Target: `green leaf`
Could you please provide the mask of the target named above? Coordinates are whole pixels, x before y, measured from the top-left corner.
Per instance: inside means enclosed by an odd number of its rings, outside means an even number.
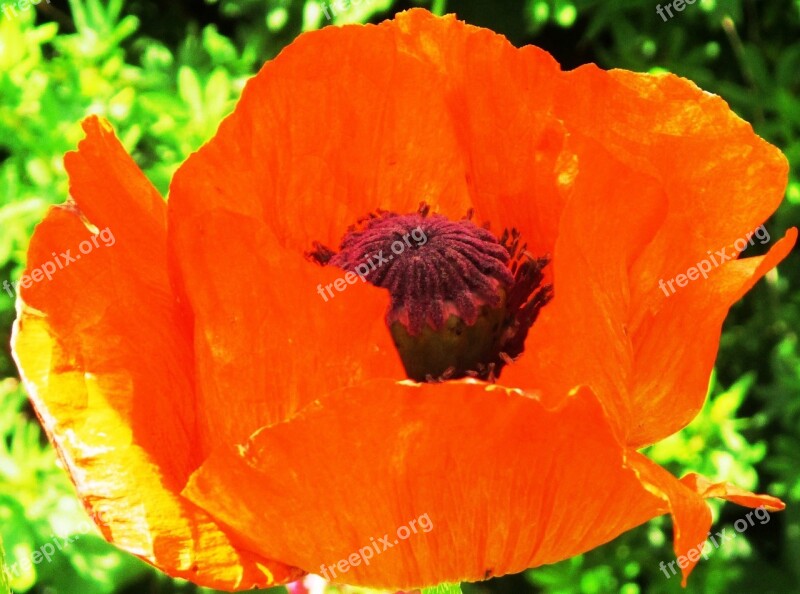
[[[227,72],[224,69],[218,68],[213,71],[206,84],[204,96],[206,108],[209,115],[215,118],[220,118],[224,116],[228,105],[228,101],[231,91],[231,83]]]
[[[461,589],[460,584],[442,584],[429,588],[425,588],[422,590],[422,594],[461,594],[462,590]]]
[[[202,42],[203,46],[215,64],[226,64],[235,61],[237,56],[237,51],[235,45],[227,38],[219,33],[215,25],[209,25],[203,29],[202,36]]]
[[[198,121],[202,121],[204,109],[202,87],[197,73],[191,68],[187,66],[181,66],[179,73],[179,93],[181,97],[190,109],[194,117]]]

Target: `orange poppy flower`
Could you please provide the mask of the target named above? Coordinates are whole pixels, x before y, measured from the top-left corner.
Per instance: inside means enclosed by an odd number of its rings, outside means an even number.
[[[703,497],[721,497],[743,505],[782,509],[781,501],[692,475],[680,481],[636,451],[685,427],[703,403],[725,313],[756,281],[786,256],[797,239],[794,228],[763,256],[726,260],[667,295],[659,286],[708,258],[753,230],[778,207],[787,181],[787,161],[720,100],[678,77],[601,70],[591,64],[565,73],[547,53],[534,47],[516,49],[498,34],[414,9],[378,26],[331,28],[303,35],[249,82],[237,107],[212,140],[185,162],[173,180],[168,205],[145,178],[104,121],[85,120],[86,139],[66,159],[73,201],[51,210],[32,238],[13,342],[14,354],[41,421],[106,538],[170,574],[220,589],[240,589],[285,583],[311,571],[353,585],[406,588],[501,575],[575,556],[665,512],[674,517],[676,555],[683,556],[706,538],[711,518]],[[362,283],[346,268],[371,249],[386,253]],[[404,242],[391,264],[383,260],[397,240]],[[680,564],[685,579],[697,560]],[[503,229],[519,231],[499,241]]]

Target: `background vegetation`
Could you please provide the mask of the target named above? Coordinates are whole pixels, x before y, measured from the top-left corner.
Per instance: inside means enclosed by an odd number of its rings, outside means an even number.
[[[20,11],[16,1],[0,0],[0,281],[19,278],[32,228],[50,204],[62,202],[68,194],[62,156],[82,137],[78,122],[88,113],[104,114],[150,178],[163,193],[176,166],[214,132],[221,118],[230,111],[246,79],[302,31],[330,24],[317,0],[109,0],[54,0]],[[800,220],[800,0],[700,0],[665,22],[655,13],[655,0],[480,0],[422,1],[366,0],[334,17],[332,22],[379,21],[415,4],[456,13],[466,21],[502,32],[516,44],[534,43],[550,51],[568,69],[586,62],[641,71],[670,70],[721,96],[765,138],[782,148],[794,166],[786,202],[766,226],[773,238]],[[800,326],[800,269],[796,252],[734,308],[726,324],[708,405],[693,425],[647,452],[678,475],[692,470],[781,496],[788,508],[713,552],[695,571],[687,592],[800,592],[800,360],[797,331]],[[79,532],[85,516],[27,404],[8,351],[9,331],[14,315],[12,298],[0,290],[0,529],[8,565],[27,559],[54,534],[80,536],[64,553],[10,578],[13,591],[54,594],[163,593],[199,591],[194,586],[159,575],[143,563],[105,543],[99,536]],[[657,566],[672,559],[670,520],[661,517],[588,554],[554,565],[464,588],[465,592],[527,593],[681,592],[677,576],[667,580]],[[745,515],[740,507],[713,503],[717,531]]]

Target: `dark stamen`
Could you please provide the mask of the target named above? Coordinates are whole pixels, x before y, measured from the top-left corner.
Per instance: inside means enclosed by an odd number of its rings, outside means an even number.
[[[526,244],[520,245],[520,234],[514,229],[504,232],[499,240],[486,228],[474,225],[472,209],[461,221],[452,221],[441,214],[431,214],[429,205],[422,203],[417,213],[402,215],[384,211],[371,213],[349,228],[337,253],[317,242],[307,256],[320,265],[331,264],[360,275],[373,284],[389,290],[391,301],[386,320],[410,377],[418,381],[437,381],[468,376],[494,381],[502,368],[521,354],[528,331],[541,309],[552,297],[552,286],[542,286],[543,274],[548,258],[533,258],[526,251]]]

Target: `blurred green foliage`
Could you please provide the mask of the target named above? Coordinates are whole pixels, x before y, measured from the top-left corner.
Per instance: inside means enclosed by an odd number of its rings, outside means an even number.
[[[92,594],[110,594],[119,586],[136,580],[146,569],[146,565],[130,555],[120,555],[99,536],[75,498],[71,486],[57,466],[55,452],[43,441],[40,428],[21,412],[26,398],[15,379],[6,379],[0,385],[0,481],[0,512],[3,540],[8,553],[9,580],[14,591],[27,591],[36,584],[40,587],[49,586],[59,591]],[[42,546],[51,550],[51,562],[29,563],[36,551],[42,552]],[[60,554],[62,548],[68,554]]]
[[[775,238],[800,219],[800,0],[700,0],[665,22],[655,12],[655,3],[641,0],[500,0],[422,1],[368,0],[342,10],[318,0],[184,0],[165,4],[152,0],[68,0],[19,9],[9,0],[0,0],[0,281],[19,277],[31,231],[50,204],[62,202],[69,192],[61,157],[81,140],[80,119],[93,112],[110,119],[121,141],[164,195],[176,166],[213,134],[222,117],[229,112],[248,78],[301,32],[327,25],[381,20],[414,5],[453,11],[468,22],[504,33],[514,44],[534,43],[550,51],[568,69],[585,62],[640,71],[672,71],[725,98],[761,135],[784,150],[793,167],[786,202],[766,226]],[[717,365],[705,409],[687,429],[648,449],[647,453],[677,475],[692,471],[774,494],[787,501],[787,510],[751,528],[701,562],[691,578],[687,592],[787,592],[800,590],[800,363],[797,330],[800,326],[800,269],[796,252],[733,309],[724,329]],[[67,593],[210,592],[161,575],[143,563],[105,543],[95,531],[84,531],[87,519],[23,395],[7,348],[14,309],[12,297],[0,290],[0,379],[0,443],[0,534],[5,545],[6,565],[19,567],[55,535],[76,539],[58,556],[10,575],[15,592]],[[680,592],[679,577],[665,578],[658,563],[673,560],[671,522],[662,516],[585,555],[518,575],[462,586],[465,594],[491,592],[603,593]],[[746,512],[741,507],[711,502],[717,527],[729,527]]]
[[[10,589],[6,577],[5,572],[0,572],[0,594],[10,594]],[[0,539],[0,565],[5,566],[5,555],[1,537]]]

